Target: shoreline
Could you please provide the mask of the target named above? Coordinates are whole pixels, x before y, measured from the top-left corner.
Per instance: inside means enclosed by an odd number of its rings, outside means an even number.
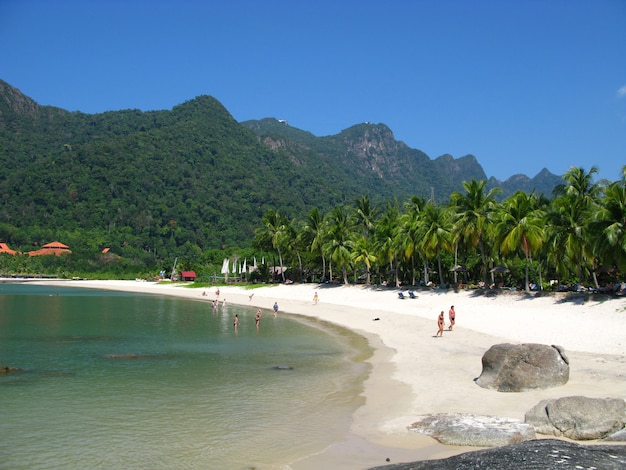
[[[489,297],[478,291],[416,291],[417,299],[398,299],[399,289],[358,286],[333,286],[313,284],[283,285],[278,284],[248,289],[237,286],[220,286],[219,301],[269,310],[277,301],[281,312],[315,318],[347,328],[365,337],[375,353],[367,360],[373,368],[364,385],[365,404],[354,412],[350,435],[316,455],[305,457],[291,465],[294,470],[305,470],[328,466],[338,469],[364,468],[393,463],[448,457],[479,448],[446,446],[406,428],[421,415],[442,412],[456,412],[499,416],[523,420],[525,412],[544,399],[578,395],[601,398],[610,397],[626,397],[626,344],[626,299],[558,294],[528,296],[522,292],[508,292]],[[551,389],[520,393],[502,393],[484,389],[473,383],[482,371],[481,355],[492,345],[505,342],[555,344],[563,347],[570,360],[570,379],[566,385]],[[69,287],[80,287],[174,296],[208,302],[216,299],[215,288],[186,288],[181,284],[158,284],[151,282],[123,281],[39,280],[28,282]],[[435,338],[437,314],[445,311],[446,327],[443,338]],[[457,312],[455,331],[448,331],[448,310],[453,304]],[[319,304],[313,304],[314,292],[319,293]]]

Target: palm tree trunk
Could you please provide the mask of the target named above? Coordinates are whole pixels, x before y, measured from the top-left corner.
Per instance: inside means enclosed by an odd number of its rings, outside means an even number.
[[[281,275],[283,283],[285,282],[285,277],[283,268],[283,264],[282,255],[280,249],[281,248],[278,248],[278,252],[279,258],[280,267]]]

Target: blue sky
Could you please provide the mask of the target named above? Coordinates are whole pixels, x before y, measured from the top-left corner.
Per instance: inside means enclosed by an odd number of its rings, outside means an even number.
[[[534,177],[543,167],[560,176],[571,166],[599,167],[601,177],[616,181],[626,160],[626,1],[622,0],[329,0],[227,0],[220,1],[108,0],[0,0],[0,77],[41,104],[90,113],[124,109],[163,110],[202,95],[212,95],[239,121],[274,117],[319,136],[335,134],[363,121],[388,124],[397,139],[435,158],[445,153],[456,158],[473,153],[488,175],[503,179],[520,172]]]

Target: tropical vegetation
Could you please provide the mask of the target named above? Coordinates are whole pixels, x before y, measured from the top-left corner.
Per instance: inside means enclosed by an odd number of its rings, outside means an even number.
[[[288,267],[304,261],[305,268],[287,270],[288,275],[296,280],[337,282],[388,283],[395,285],[460,285],[469,283],[504,285],[524,289],[547,287],[556,280],[561,285],[578,285],[597,288],[617,280],[626,272],[626,165],[621,180],[593,182],[598,169],[571,168],[564,176],[564,184],[557,188],[552,199],[519,191],[499,203],[495,198],[496,190],[486,190],[485,181],[472,180],[464,183],[464,191],[454,192],[446,205],[412,196],[403,206],[393,200],[383,208],[371,204],[367,198],[356,199],[353,205],[339,205],[324,215],[315,207],[303,221],[286,219],[273,210],[268,212],[265,225],[257,229],[255,239],[257,248],[276,253]],[[350,271],[355,275],[349,280]]]

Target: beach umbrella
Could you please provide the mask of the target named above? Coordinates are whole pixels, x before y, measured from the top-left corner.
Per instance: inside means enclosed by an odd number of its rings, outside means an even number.
[[[228,274],[229,270],[229,261],[226,257],[223,262],[223,263],[221,271],[222,274]]]
[[[253,267],[256,268],[257,268],[257,261],[255,256],[254,258]]]
[[[242,269],[242,272],[246,273],[247,268],[246,264],[247,266],[247,258],[245,258],[244,261]]]
[[[494,282],[493,275],[495,273],[500,273],[502,282],[504,282],[503,274],[506,273],[510,272],[510,270],[504,266],[500,265],[498,265],[491,269],[490,271],[492,275],[492,282]]]
[[[500,265],[499,265],[497,266],[496,266],[489,271],[492,273],[506,273],[510,272],[510,270],[504,266]]]
[[[237,273],[237,269],[236,260],[234,260],[232,266],[232,273],[235,274]]]

